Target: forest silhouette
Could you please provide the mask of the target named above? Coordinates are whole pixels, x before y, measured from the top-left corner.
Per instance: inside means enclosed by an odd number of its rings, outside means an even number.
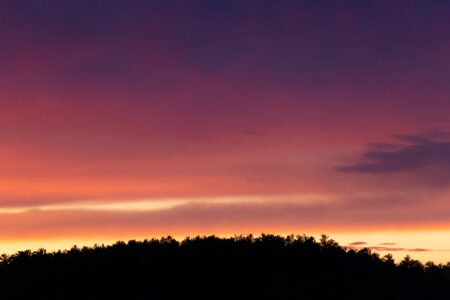
[[[334,299],[338,298],[349,299],[448,299],[450,294],[450,262],[446,265],[424,264],[407,256],[397,265],[390,254],[383,257],[369,249],[344,248],[324,234],[320,240],[304,235],[279,236],[263,234],[257,238],[251,235],[222,238],[211,236],[187,238],[180,242],[170,237],[140,241],[117,242],[109,246],[101,245],[79,248],[75,246],[69,250],[52,252],[41,249],[37,251],[21,251],[11,255],[1,255],[0,260],[1,299]]]

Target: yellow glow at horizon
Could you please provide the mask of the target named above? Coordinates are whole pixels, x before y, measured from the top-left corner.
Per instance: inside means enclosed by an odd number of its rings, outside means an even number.
[[[342,246],[347,246],[351,243],[356,242],[367,242],[361,247],[383,246],[382,243],[397,243],[386,247],[411,249],[422,248],[430,249],[430,251],[419,252],[409,251],[373,251],[380,254],[381,257],[388,253],[392,254],[396,262],[400,261],[407,255],[424,263],[428,261],[432,261],[437,264],[442,263],[446,264],[450,259],[450,230],[444,231],[381,231],[359,232],[345,232],[327,233],[328,236],[336,241]],[[155,238],[159,238],[162,236],[129,236],[113,238],[109,237],[105,238],[93,238],[85,239],[81,238],[67,239],[45,239],[10,241],[0,241],[0,253],[12,254],[18,251],[29,250],[35,251],[42,247],[49,251],[53,251],[69,249],[74,245],[78,247],[86,246],[91,247],[95,244],[99,245],[103,244],[108,245],[114,244],[118,240],[126,241],[131,240],[141,240]],[[313,236],[319,241],[321,233],[315,232],[310,234],[304,233],[308,236]],[[236,235],[234,234],[222,234],[216,236],[223,237],[228,237]],[[185,236],[176,236],[172,236],[179,241],[183,240]],[[288,235],[287,233],[278,232],[272,232],[273,234]]]
[[[435,263],[446,263],[450,261],[450,229],[445,230],[439,230],[395,231],[395,230],[360,232],[331,232],[325,233],[331,238],[335,240],[342,246],[347,246],[354,242],[367,242],[360,247],[383,247],[394,248],[417,249],[428,249],[431,251],[416,252],[418,251],[374,251],[383,256],[389,253],[392,254],[396,262],[400,261],[407,255],[424,263],[431,260]],[[395,243],[395,245],[380,245],[383,243]],[[320,233],[316,233],[314,237],[319,238]]]
[[[286,231],[266,232],[276,234],[286,235],[291,234],[305,234],[309,236],[315,236],[318,240],[323,232],[343,246],[348,246],[354,242],[366,242],[362,247],[385,247],[411,249],[423,248],[431,250],[422,252],[404,250],[400,251],[376,251],[382,256],[390,252],[397,261],[408,255],[423,262],[430,261],[437,263],[447,263],[450,259],[450,228],[434,229],[417,229],[392,230],[388,229],[366,230],[355,227],[354,229],[334,230],[326,230],[316,231],[312,228],[304,232],[290,232]],[[305,204],[330,203],[337,200],[330,195],[322,194],[243,196],[215,197],[175,198],[145,199],[131,199],[127,201],[113,201],[105,199],[89,202],[85,201],[51,204],[27,207],[6,207],[0,208],[0,214],[18,214],[33,211],[104,211],[127,212],[139,212],[163,210],[169,210],[183,205],[200,204],[273,203],[274,198],[283,203],[290,203]],[[0,240],[0,253],[10,254],[27,249],[36,250],[42,247],[50,251],[69,249],[74,245],[81,247],[97,244],[112,244],[119,240],[126,241],[132,239],[141,240],[171,235],[180,240],[185,238],[184,234],[192,236],[213,234],[207,231],[203,232],[191,232],[187,229],[174,234],[163,232],[158,236],[154,236],[159,232],[152,232],[153,236],[141,236],[142,232],[137,236],[128,235],[124,236],[123,233],[107,233],[110,235],[103,235],[99,232],[98,236],[94,237],[90,236],[84,238],[82,236],[63,239],[54,237],[18,240]],[[217,236],[233,236],[241,232],[227,232],[232,229],[223,228],[220,232],[216,233]],[[395,243],[395,245],[380,245],[383,243]],[[252,232],[256,235],[262,232]],[[250,232],[242,232],[247,235]]]

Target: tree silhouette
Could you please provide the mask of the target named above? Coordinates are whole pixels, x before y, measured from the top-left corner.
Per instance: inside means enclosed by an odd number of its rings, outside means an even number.
[[[199,299],[331,299],[343,297],[349,299],[445,299],[450,291],[450,265],[436,265],[431,262],[424,264],[407,256],[399,264],[395,264],[391,254],[381,257],[367,248],[358,250],[341,247],[337,242],[324,235],[318,241],[306,235],[286,236],[261,234],[258,238],[252,235],[221,238],[213,236],[189,237],[180,242],[169,236],[160,239],[120,241],[110,246],[100,245],[80,248],[75,246],[65,251],[48,252],[44,249],[33,251],[19,251],[14,255],[0,255],[0,281],[2,288],[0,299]]]

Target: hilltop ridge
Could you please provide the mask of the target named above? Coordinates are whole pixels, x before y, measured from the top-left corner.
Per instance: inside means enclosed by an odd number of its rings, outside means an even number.
[[[289,236],[263,235],[256,237],[251,235],[222,238],[211,236],[188,238],[178,241],[170,237],[140,241],[131,240],[127,242],[120,241],[110,246],[76,247],[66,251],[48,252],[44,249],[37,251],[22,251],[10,256],[2,255],[0,259],[0,280],[2,287],[2,299],[178,299],[182,298],[205,299],[329,299],[343,296],[348,299],[364,298],[401,299],[439,299],[450,291],[450,265],[423,264],[408,257],[396,265],[390,254],[382,257],[368,249],[350,249],[342,247],[336,242],[324,235],[319,241],[305,235]]]

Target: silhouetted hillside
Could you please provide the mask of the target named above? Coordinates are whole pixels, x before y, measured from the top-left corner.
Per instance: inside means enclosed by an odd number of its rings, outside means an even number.
[[[35,252],[23,251],[11,256],[2,255],[0,265],[1,299],[238,299],[335,299],[342,296],[347,299],[448,299],[450,295],[450,264],[445,265],[423,264],[407,257],[396,266],[391,256],[381,257],[367,249],[360,250],[346,249],[324,235],[320,241],[308,236],[285,237],[270,235],[263,235],[259,237],[241,236],[230,238],[204,237],[188,238],[179,243],[171,237],[141,241],[118,242],[111,246],[98,246],[82,249],[74,247],[70,250],[48,253],[43,249]]]

